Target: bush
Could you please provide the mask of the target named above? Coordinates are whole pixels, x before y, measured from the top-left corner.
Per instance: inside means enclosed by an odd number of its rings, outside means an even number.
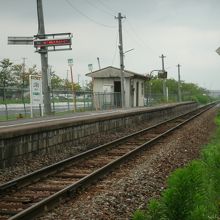
[[[161,198],[157,201],[155,200],[151,200],[146,211],[138,211],[134,213],[133,220],[206,220],[210,219],[217,220],[219,215],[220,187],[220,113],[219,113],[216,120],[218,126],[216,134],[213,138],[209,145],[208,144],[202,152],[201,159],[192,161],[189,165],[184,168],[178,169],[168,178],[168,187],[162,194]]]

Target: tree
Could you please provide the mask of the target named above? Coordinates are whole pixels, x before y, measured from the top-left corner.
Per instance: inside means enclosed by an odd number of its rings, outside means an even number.
[[[0,86],[3,87],[13,85],[14,79],[12,73],[12,67],[13,63],[8,59],[4,59],[0,61]]]
[[[70,90],[72,90],[72,83],[68,80],[66,78],[65,83],[65,87],[69,89]],[[77,83],[73,83],[73,87],[74,91],[80,91],[81,90],[81,86]]]
[[[29,85],[29,76],[32,75],[41,75],[41,73],[37,70],[37,66],[36,65],[32,65],[34,66],[28,68],[26,72],[25,70],[24,77],[24,79],[25,85]]]
[[[85,91],[92,91],[93,89],[92,81],[88,82],[86,80],[86,84],[84,88]]]
[[[14,80],[14,86],[19,87],[25,87],[29,85],[29,76],[32,75],[39,75],[39,73],[36,68],[36,65],[34,65],[26,70],[24,68],[23,64],[14,64],[12,67],[12,73]]]
[[[16,64],[12,66],[12,72],[14,80],[14,85],[17,87],[22,87],[24,80],[24,76],[23,65],[19,64]]]
[[[191,83],[186,83],[183,81],[181,81],[181,85],[182,97],[183,101],[186,101],[193,100],[204,104],[210,101],[210,99],[208,91],[206,89],[202,88],[195,84]],[[162,80],[161,80],[157,78],[152,78],[147,85],[146,91],[150,92],[149,91],[149,87],[151,84],[151,90],[152,96],[155,95],[162,97],[163,97],[163,89]],[[169,100],[174,101],[176,101],[176,99],[178,95],[178,83],[176,80],[172,79],[167,79],[166,82],[166,86],[168,87],[170,96],[169,95]]]
[[[51,85],[53,89],[63,89],[64,88],[64,84],[65,84],[63,79],[62,79],[57,75],[53,72],[51,74]]]

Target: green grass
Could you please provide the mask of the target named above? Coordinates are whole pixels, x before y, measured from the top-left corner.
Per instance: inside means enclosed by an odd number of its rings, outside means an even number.
[[[201,157],[199,160],[195,160],[183,168],[178,169],[172,173],[168,180],[167,189],[162,194],[160,199],[156,200],[151,200],[145,210],[137,210],[134,214],[132,219],[135,220],[209,220],[207,219],[217,220],[219,215],[220,193],[220,112],[215,120],[217,127],[216,133],[208,145],[202,150]]]
[[[24,102],[23,102],[22,98],[18,98],[20,99],[6,99],[4,102],[1,98],[0,100],[0,104],[4,105],[7,104],[23,104],[25,102],[25,104],[30,104],[30,99],[26,98],[24,100]],[[61,99],[54,98],[52,99],[51,100],[51,104],[52,102],[57,103],[67,103],[68,101],[67,99],[63,99],[65,100]],[[85,104],[90,103],[91,103],[92,100],[87,98],[85,99],[76,99],[76,102],[84,102]],[[74,102],[73,101],[73,99],[69,99],[69,104],[70,103]]]
[[[0,103],[1,104],[3,105],[8,104],[23,104],[23,100],[21,99],[6,99],[4,102],[1,98]],[[30,102],[30,100],[28,99],[24,99],[25,104],[29,104]]]
[[[5,114],[4,115],[0,115],[0,122],[5,121],[18,120],[24,118],[22,119],[27,118],[31,118],[30,114],[26,114],[26,117],[23,113],[21,118],[20,116],[19,118],[19,114],[12,114],[8,115],[8,120]],[[57,112],[50,114],[52,115],[59,116],[63,116],[71,114],[72,114],[76,113],[72,110],[68,110],[70,111]],[[90,111],[92,110],[90,106],[90,108],[86,107],[85,109],[83,108],[79,108],[75,111],[77,112],[81,112]],[[34,116],[34,118],[38,118],[42,117],[40,115],[35,113]]]

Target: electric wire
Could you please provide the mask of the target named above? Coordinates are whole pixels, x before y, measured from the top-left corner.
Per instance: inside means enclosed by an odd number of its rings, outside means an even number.
[[[111,10],[111,14],[112,13],[116,14],[116,11],[112,9],[108,6],[101,0],[97,0],[99,3],[100,1],[100,4],[110,12]]]
[[[99,11],[100,11],[112,17],[114,17],[114,15],[113,15],[107,11],[102,9],[98,7],[92,2],[88,1],[90,0],[85,0],[87,4],[88,4]]]
[[[70,7],[80,14],[82,16],[86,18],[92,22],[98,25],[103,26],[107,28],[114,28],[117,26],[112,26],[108,25],[98,22],[84,13],[74,6],[72,2],[70,0],[66,0],[66,1],[70,6]]]
[[[157,54],[152,48],[148,46],[144,40],[137,34],[137,32],[133,26],[133,24],[132,26],[128,19],[126,19],[126,24],[128,24],[127,27],[129,28],[133,35],[133,37],[130,35],[128,31],[126,31],[128,35],[135,40],[138,45],[142,47],[144,47],[149,50],[150,49],[156,56]],[[126,28],[124,29],[126,30]]]
[[[112,65],[110,66],[113,66],[115,61],[116,56],[118,47],[118,32],[116,32],[116,36],[115,45],[115,49],[114,54],[112,60]]]

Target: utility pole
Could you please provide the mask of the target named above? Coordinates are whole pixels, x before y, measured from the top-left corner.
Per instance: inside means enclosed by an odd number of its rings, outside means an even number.
[[[121,16],[121,13],[118,13],[118,17],[115,17],[115,19],[118,19],[119,31],[119,46],[120,62],[121,78],[121,94],[122,108],[126,107],[125,106],[125,99],[124,82],[124,57],[123,46],[122,29],[122,19],[127,17],[125,17]]]
[[[73,70],[72,72],[73,60],[71,57],[69,60],[68,58],[68,64],[70,68],[71,83],[72,90],[73,102],[73,111],[76,112],[76,89],[74,87]],[[68,72],[67,73],[68,75]]]
[[[97,58],[99,70],[101,69],[100,62],[100,60],[98,56]]]
[[[163,96],[166,97],[166,81],[167,80],[163,79]],[[162,54],[160,57],[162,60],[162,71],[165,72],[164,63],[164,58],[167,57]]]
[[[43,47],[42,46],[39,52],[41,56],[42,74],[42,84],[43,96],[43,100],[45,112],[46,115],[50,115],[51,113],[51,104],[50,93],[50,89],[48,85],[48,55],[47,48]],[[37,6],[38,24],[38,35],[43,35],[38,37],[44,40],[45,30],[44,24],[43,9],[42,0],[37,0]]]
[[[53,83],[52,83],[54,75],[52,70],[52,66],[49,66],[48,64],[48,79],[49,77],[48,82],[52,97],[52,101],[53,113],[55,113],[55,107],[54,98]]]
[[[181,65],[179,64],[177,65],[178,69],[178,101],[181,102],[182,100],[181,87],[180,71],[180,69]]]
[[[80,74],[78,74],[78,85],[80,85]]]
[[[76,112],[76,94],[74,86],[73,73],[72,68],[72,64],[68,65],[70,66],[70,70],[71,80],[72,93],[73,99],[73,111]]]
[[[21,58],[23,59],[22,68],[22,99],[24,108],[25,116],[25,118],[27,114],[26,109],[25,101],[24,94],[24,90],[25,84],[24,86],[25,72],[25,60],[28,58]]]

